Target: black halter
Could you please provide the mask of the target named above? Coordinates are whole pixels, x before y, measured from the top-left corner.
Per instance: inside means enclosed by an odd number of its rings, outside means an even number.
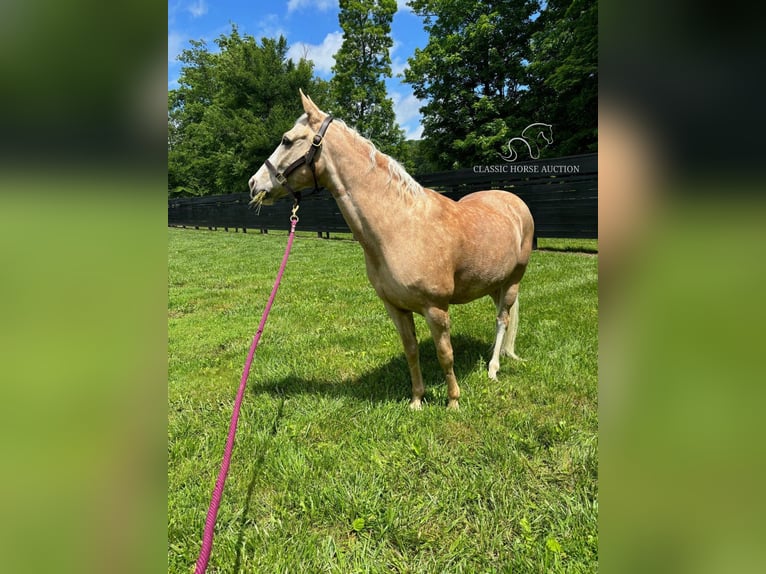
[[[281,172],[278,172],[268,159],[263,163],[281,186],[285,187],[292,197],[295,205],[298,205],[301,199],[301,192],[293,189],[289,184],[287,180],[288,176],[304,164],[308,165],[312,172],[314,180],[314,191],[318,190],[319,186],[316,173],[315,164],[315,157],[321,147],[326,130],[333,119],[332,115],[327,115],[313,139],[310,147],[306,154],[296,160]]]

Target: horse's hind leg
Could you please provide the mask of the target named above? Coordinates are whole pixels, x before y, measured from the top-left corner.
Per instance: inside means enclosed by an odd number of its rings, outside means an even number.
[[[450,337],[450,318],[447,310],[435,307],[431,307],[425,311],[425,318],[431,332],[436,348],[438,359],[446,378],[448,394],[448,408],[453,409],[458,409],[459,405],[458,401],[460,396],[460,391],[453,368],[454,364],[454,357]]]
[[[518,325],[518,294],[519,286],[517,282],[506,290],[499,292],[494,298],[497,312],[496,321],[496,337],[492,356],[488,369],[488,375],[490,379],[497,380],[497,373],[500,367],[500,353],[517,358],[514,352],[515,339]]]
[[[519,317],[519,298],[517,293],[516,300],[510,309],[509,314],[510,314],[508,327],[503,342],[501,354],[520,361],[524,360],[515,353],[515,341],[518,329]]]

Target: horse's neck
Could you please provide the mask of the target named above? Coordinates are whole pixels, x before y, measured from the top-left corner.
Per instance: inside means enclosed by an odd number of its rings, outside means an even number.
[[[332,173],[326,185],[335,198],[345,219],[355,236],[366,249],[377,249],[391,231],[389,223],[392,214],[396,214],[397,218],[406,217],[406,198],[397,189],[398,183],[395,178],[391,178],[387,169],[383,167],[387,159],[376,154],[375,163],[371,164],[368,144],[354,145],[348,140],[332,149],[333,160]]]

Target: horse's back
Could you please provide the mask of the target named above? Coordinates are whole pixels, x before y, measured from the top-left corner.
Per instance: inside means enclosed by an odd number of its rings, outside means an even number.
[[[516,195],[507,191],[493,189],[481,191],[471,193],[461,198],[457,203],[465,206],[475,204],[481,204],[498,210],[505,209],[509,207],[518,212],[520,216],[527,218],[531,222],[532,218],[528,207],[524,201]]]
[[[524,201],[513,193],[501,190],[487,190],[472,193],[461,198],[457,203],[471,227],[478,225],[482,226],[485,231],[495,236],[495,240],[499,240],[500,236],[513,237],[518,241],[519,255],[522,259],[527,259],[531,250],[534,227],[534,223],[530,210]]]

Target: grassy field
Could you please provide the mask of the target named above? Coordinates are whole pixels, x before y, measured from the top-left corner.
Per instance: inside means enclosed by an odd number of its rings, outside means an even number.
[[[209,572],[297,573],[334,572],[480,573],[485,572],[597,572],[597,254],[574,252],[572,242],[565,242],[557,252],[555,240],[534,253],[521,289],[521,317],[516,349],[526,363],[502,359],[498,383],[487,380],[486,369],[494,334],[493,305],[489,299],[451,308],[455,369],[462,391],[460,412],[446,410],[446,386],[424,320],[416,318],[427,395],[423,411],[409,411],[410,379],[396,331],[366,278],[362,250],[353,240],[317,240],[314,233],[299,236],[254,362],[240,420],[234,456],[219,515]],[[169,229],[168,534],[168,570],[173,573],[190,572],[198,554],[207,507],[219,466],[242,366],[285,247],[286,233],[249,234]],[[596,242],[582,242],[590,252],[597,250]]]

